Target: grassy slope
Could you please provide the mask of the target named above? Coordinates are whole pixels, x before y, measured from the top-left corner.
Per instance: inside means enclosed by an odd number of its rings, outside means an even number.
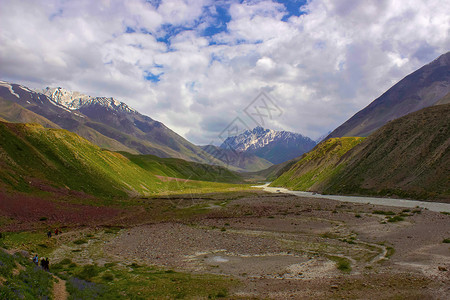
[[[61,128],[61,127],[48,119],[25,108],[18,104],[0,97],[0,120],[3,121],[18,123],[36,123],[48,128]],[[137,153],[137,151],[128,147],[113,139],[106,136],[87,126],[81,124],[70,130],[83,137],[102,148],[118,151],[126,151],[132,153]]]
[[[263,158],[257,156],[253,154],[241,152],[237,152],[229,149],[225,149],[212,145],[208,145],[199,147],[208,153],[213,157],[225,163],[226,167],[232,170],[242,172],[253,172],[263,170],[271,166],[272,163]]]
[[[402,197],[408,197],[420,199],[450,199],[450,118],[450,104],[444,104],[423,109],[391,122],[379,129],[361,144],[350,152],[346,160],[346,166],[328,184],[323,192],[330,193],[352,193],[382,195],[396,195]]]
[[[155,186],[159,180],[154,176],[134,164],[120,154],[101,149],[75,134],[65,130],[47,129],[35,124],[22,124],[0,123],[0,151],[1,161],[0,180],[19,191],[33,191],[30,182],[39,181],[41,185],[64,189],[67,188],[80,191],[97,196],[109,197],[114,196],[126,196],[127,194],[144,193],[155,190]]]
[[[418,199],[435,199],[447,201],[450,197],[450,122],[448,117],[450,113],[450,103],[426,108],[393,121],[382,127],[359,144],[362,138],[349,138],[331,139],[321,143],[290,169],[273,182],[271,186],[282,186],[297,190],[313,190],[329,194],[356,194],[406,197]]]
[[[289,170],[284,173],[273,182],[270,186],[281,186],[296,190],[317,190],[336,173],[336,167],[340,161],[341,157],[351,149],[364,140],[364,138],[356,137],[346,137],[344,138],[333,138],[323,142],[318,145],[312,150],[303,156],[301,160],[294,164]]]
[[[50,274],[37,267],[28,259],[19,254],[11,255],[0,249],[0,295],[0,299],[49,299],[52,295],[53,278]]]
[[[240,182],[239,176],[223,168],[192,163],[176,159],[163,159],[152,156],[142,156],[117,153],[102,149],[79,136],[66,130],[45,128],[37,124],[21,124],[0,122],[0,184],[17,191],[30,193],[41,191],[50,191],[48,192],[75,190],[99,197],[126,197],[138,195],[145,195],[164,194],[178,192],[197,192],[202,191],[225,190],[236,186],[225,183],[195,181],[198,180],[214,180],[228,182]],[[154,175],[192,179],[188,181],[162,181]]]
[[[283,173],[287,171],[296,163],[302,158],[300,157],[287,161],[279,164],[273,165],[265,169],[259,171],[242,173],[242,176],[248,181],[252,182],[273,181],[283,174]]]
[[[222,167],[185,161],[185,160],[173,158],[161,158],[151,155],[133,155],[125,152],[121,153],[134,163],[146,170],[154,174],[163,176],[180,178],[193,180],[238,183],[242,182],[242,178],[236,173]]]

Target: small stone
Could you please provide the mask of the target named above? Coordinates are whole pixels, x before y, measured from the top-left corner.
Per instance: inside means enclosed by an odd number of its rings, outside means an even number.
[[[330,288],[333,289],[339,289],[338,285],[331,285]]]
[[[447,268],[440,266],[438,266],[438,270],[441,271],[446,272],[447,270]]]

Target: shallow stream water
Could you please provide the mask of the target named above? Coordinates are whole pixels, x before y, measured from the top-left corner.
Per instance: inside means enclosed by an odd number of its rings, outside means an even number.
[[[365,197],[363,196],[352,196],[330,195],[323,195],[315,193],[310,192],[298,191],[292,191],[288,189],[284,188],[276,187],[271,187],[267,186],[271,183],[266,183],[266,184],[254,187],[262,188],[264,191],[274,193],[283,193],[290,194],[302,197],[321,198],[330,199],[344,202],[361,203],[367,203],[379,205],[398,207],[412,208],[417,207],[425,208],[431,211],[440,212],[446,212],[450,213],[450,203],[429,202],[413,200],[390,198]]]

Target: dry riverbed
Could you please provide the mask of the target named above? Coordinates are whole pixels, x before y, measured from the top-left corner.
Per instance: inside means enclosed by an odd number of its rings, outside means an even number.
[[[236,279],[242,282],[229,293],[231,298],[349,298],[445,298],[450,292],[450,244],[444,242],[450,235],[450,215],[417,208],[384,207],[370,204],[338,202],[334,200],[292,196],[285,194],[270,194],[258,192],[232,200],[197,197],[194,204],[191,196],[184,203],[179,197],[173,209],[191,209],[189,215],[165,220],[151,221],[121,231],[116,237],[104,244],[104,252],[118,260],[127,260],[195,273],[210,273]],[[140,220],[151,219],[151,211],[147,210],[146,215],[134,216]],[[192,203],[192,209],[185,203]]]

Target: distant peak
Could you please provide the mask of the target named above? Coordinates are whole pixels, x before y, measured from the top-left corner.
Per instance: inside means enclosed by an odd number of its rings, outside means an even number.
[[[93,105],[98,105],[104,107],[109,110],[117,110],[126,112],[131,113],[136,113],[137,111],[126,104],[117,100],[112,97],[94,97],[75,91],[67,90],[61,87],[47,87],[41,92],[50,98],[53,102],[63,106],[68,109],[75,110]]]
[[[266,129],[262,128],[264,127],[258,126],[254,128],[251,132],[257,134],[259,133],[263,133],[270,130]]]

